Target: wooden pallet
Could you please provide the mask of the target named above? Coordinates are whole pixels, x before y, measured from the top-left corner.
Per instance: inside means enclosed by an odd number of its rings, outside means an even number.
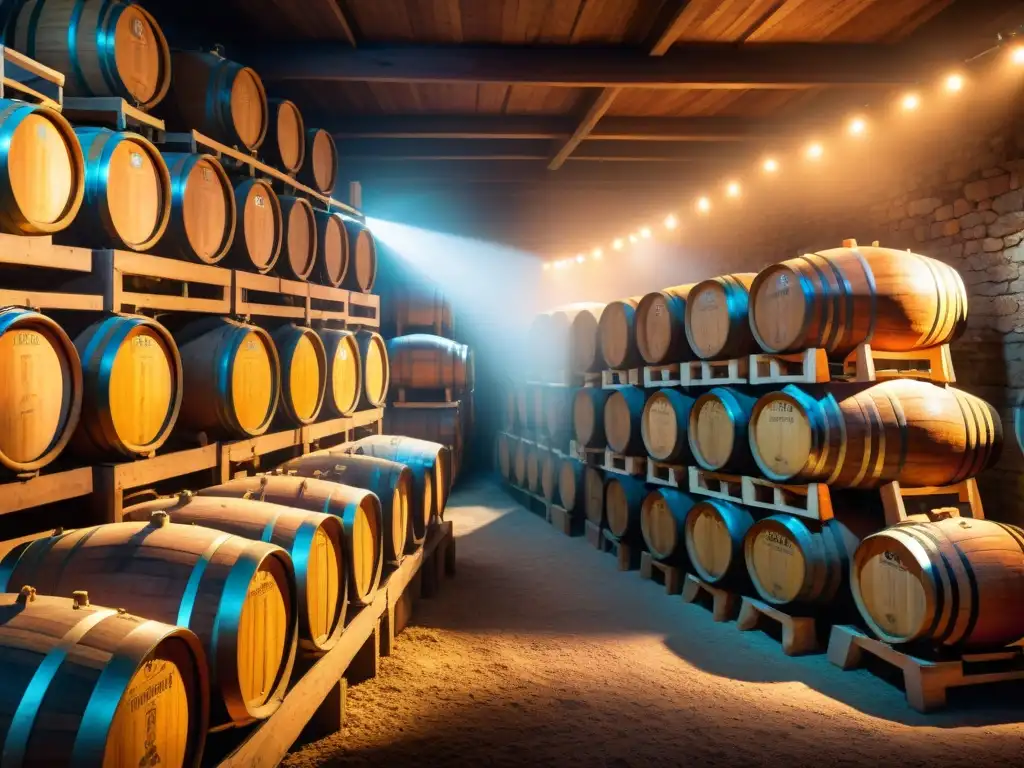
[[[346,323],[349,319],[350,297],[350,292],[344,289],[309,283],[310,321],[330,326]]]
[[[830,361],[825,350],[816,348],[788,354],[755,354],[750,356],[750,384],[805,384],[826,383],[832,381],[871,382],[895,378],[915,378],[940,383],[952,383],[956,381],[950,351],[948,344],[910,352],[886,352],[873,350],[870,344],[862,344],[841,361]]]
[[[804,655],[823,651],[817,639],[818,623],[816,618],[807,616],[793,616],[758,600],[743,596],[736,627],[742,631],[751,631],[760,628],[763,621],[768,620],[778,623],[782,631],[782,650],[788,656]]]
[[[102,299],[104,311],[137,313],[154,312],[197,312],[215,314],[229,314],[232,310],[232,270],[132,252],[115,250],[99,250],[92,253],[92,275]]]
[[[710,601],[713,619],[717,622],[727,622],[737,617],[740,608],[741,596],[735,593],[708,584],[693,574],[686,574],[682,590],[682,600],[687,603],[698,603]]]
[[[866,635],[855,627],[844,625],[832,626],[828,647],[828,660],[846,671],[860,666],[865,652],[902,671],[907,701],[912,708],[923,713],[946,707],[948,689],[1024,679],[1024,649],[1018,646],[990,653],[965,654],[953,659],[931,660],[911,655]]]
[[[349,294],[349,316],[347,320],[348,325],[369,328],[379,328],[381,319],[380,306],[380,296],[375,294],[369,294],[352,291]]]
[[[9,47],[0,45],[0,98],[26,101],[41,105],[58,111],[62,111],[65,76],[60,72],[42,64]]]
[[[453,407],[458,407],[460,401],[453,393],[453,388],[430,389],[396,386],[391,388],[390,393],[393,397],[392,405],[416,405],[422,407],[427,407],[431,406],[444,408]]]
[[[121,97],[67,97],[64,101],[63,114],[75,124],[104,126],[120,132],[131,130],[139,133],[157,144],[162,143],[166,131],[165,122],[133,106]]]
[[[605,449],[604,454],[604,461],[601,467],[606,471],[618,474],[634,476],[646,477],[646,465],[647,461],[646,457],[640,456],[625,456],[614,452],[609,449]]]
[[[233,294],[232,313],[246,319],[256,316],[282,318],[299,320],[308,325],[311,319],[309,283],[285,279],[276,276],[255,274],[236,270],[233,274]]]
[[[103,311],[104,300],[98,287],[92,284],[92,290],[82,290],[76,283],[92,282],[93,253],[87,249],[53,245],[51,237],[26,237],[0,233],[0,267],[2,274],[0,293],[0,306],[19,306],[42,310],[50,309],[92,311]]]
[[[289,193],[318,203],[317,207],[323,210],[339,212],[361,222],[365,221],[363,214],[356,208],[315,191],[289,175],[260,161],[255,157],[216,141],[195,130],[183,133],[166,133],[163,138],[163,149],[170,151],[188,152],[192,153],[203,152],[217,156],[229,171],[267,179],[279,188],[283,188]]]
[[[514,485],[508,485],[510,494],[517,503],[532,513],[537,515],[545,520],[549,520],[548,511],[549,503],[541,496],[525,488]]]
[[[550,502],[548,516],[549,521],[554,528],[567,536],[580,536],[583,532],[583,522],[582,518],[573,515],[563,507]]]
[[[641,369],[630,369],[626,370],[605,370],[601,372],[601,386],[605,389],[614,389],[629,386],[640,386],[643,380]]]
[[[600,552],[608,552],[614,555],[617,562],[618,570],[622,571],[637,570],[640,565],[639,550],[627,543],[616,540],[607,530],[596,525],[588,520],[584,520],[584,533],[588,542]]]
[[[649,552],[641,552],[639,571],[641,578],[655,582],[664,586],[666,594],[673,595],[678,595],[682,593],[682,587],[684,572],[681,568],[654,560]]]
[[[90,466],[60,471],[43,471],[29,476],[0,484],[0,516],[52,503],[88,496],[93,493],[93,470]]]
[[[714,498],[719,498],[738,503],[743,503],[742,477],[733,475],[711,472],[695,467],[688,467],[688,486],[691,493]]]
[[[684,387],[701,387],[725,385],[746,384],[749,378],[748,374],[749,358],[739,358],[730,360],[714,361],[701,360],[682,363],[680,367],[680,385]]]
[[[243,743],[219,764],[223,768],[247,768],[278,765],[303,733],[310,738],[320,738],[339,731],[344,713],[346,687],[376,676],[379,672],[379,658],[392,652],[395,637],[407,624],[411,607],[417,597],[429,598],[435,594],[444,575],[452,576],[455,572],[455,551],[452,524],[449,520],[430,530],[423,548],[406,557],[381,587],[372,603],[359,611],[346,626],[340,642],[295,678],[279,709],[269,718],[248,729]]]
[[[603,374],[600,372],[586,372],[576,378],[578,379],[574,382],[569,382],[569,386],[581,386],[585,388],[598,388],[602,386],[602,382]]]
[[[602,467],[604,462],[606,448],[589,448],[580,446],[578,442],[574,440],[570,440],[568,451],[569,455],[586,464],[591,466]]]
[[[833,519],[832,493],[843,493],[842,489],[830,489],[825,483],[812,483],[804,485],[790,485],[774,483],[760,478],[745,476],[740,479],[742,494],[741,500],[745,505],[822,521]],[[943,487],[905,488],[896,482],[886,483],[877,490],[880,495],[887,526],[895,525],[907,519],[906,498],[936,497],[935,507],[947,507],[953,498],[972,518],[983,519],[984,513],[976,480],[972,478],[955,485]],[[948,497],[944,501],[938,497]]]
[[[646,483],[653,485],[675,488],[687,489],[689,481],[688,467],[666,464],[648,458],[647,465]]]
[[[654,366],[646,366],[643,370],[643,386],[646,388],[658,388],[680,386],[681,380],[680,363],[673,363],[673,364]]]

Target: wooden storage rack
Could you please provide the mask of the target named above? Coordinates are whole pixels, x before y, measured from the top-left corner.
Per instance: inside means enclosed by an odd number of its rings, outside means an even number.
[[[870,344],[862,343],[842,361],[831,362],[824,349],[814,348],[791,354],[755,354],[750,356],[749,379],[751,384],[817,384],[833,381],[870,382],[902,377],[923,379],[937,383],[954,383],[956,380],[948,344],[909,352],[885,352],[873,350]],[[881,368],[888,363],[891,367]]]
[[[38,104],[58,111],[62,110],[65,75],[34,60],[9,47],[0,45],[0,98],[22,100]]]
[[[395,637],[406,626],[411,606],[418,590],[422,597],[431,597],[436,591],[442,575],[455,575],[455,547],[450,520],[431,529],[423,547],[405,559],[382,585],[372,603],[362,608],[347,624],[339,643],[310,666],[300,669],[298,664],[291,686],[280,707],[270,718],[253,726],[244,741],[219,764],[222,768],[251,768],[258,765],[277,766],[308,726],[307,734],[317,739],[340,730],[345,685],[374,677],[378,673],[380,656],[390,655]]]

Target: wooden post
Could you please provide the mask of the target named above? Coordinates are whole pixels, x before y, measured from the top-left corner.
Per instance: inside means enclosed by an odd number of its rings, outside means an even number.
[[[302,734],[302,740],[308,742],[315,741],[329,736],[343,729],[348,685],[346,678],[341,678],[331,689],[308,723]]]
[[[358,209],[362,209],[361,188],[361,183],[358,181],[351,181],[349,184],[348,202],[351,207]]]

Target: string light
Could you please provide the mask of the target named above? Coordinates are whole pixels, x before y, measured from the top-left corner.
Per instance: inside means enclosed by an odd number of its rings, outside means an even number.
[[[946,75],[942,81],[942,87],[948,94],[956,94],[962,91],[967,83],[965,75],[959,72],[954,72]],[[849,119],[846,126],[846,132],[853,137],[864,137],[868,132],[868,120],[862,116],[856,116]],[[898,107],[905,112],[915,111],[922,105],[919,93],[911,91],[902,95],[897,102]],[[1014,65],[1024,67],[1024,44],[1016,44],[1009,48],[1008,56]],[[825,155],[822,143],[812,142],[804,149],[807,160],[817,161]],[[774,174],[780,171],[780,162],[774,157],[768,156],[761,161],[761,170],[767,174]],[[640,238],[648,239],[653,236],[650,227],[645,226],[627,236],[629,244],[637,244]],[[725,195],[730,198],[738,198],[741,194],[741,184],[735,180],[727,183],[725,187]],[[696,199],[695,208],[700,214],[709,214],[711,209],[711,200],[705,196]],[[549,270],[552,266],[556,269],[561,269],[572,265],[572,258],[543,263],[543,270]],[[676,230],[680,225],[680,221],[675,214],[669,213],[663,221],[666,230]],[[615,238],[610,245],[614,251],[622,251],[626,243],[623,238]],[[602,248],[595,248],[590,252],[594,259],[601,259],[604,254]],[[582,253],[576,255],[575,262],[584,263],[587,257]]]

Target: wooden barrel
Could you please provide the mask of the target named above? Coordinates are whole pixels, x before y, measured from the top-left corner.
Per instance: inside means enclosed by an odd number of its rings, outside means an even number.
[[[361,362],[356,335],[350,331],[327,328],[320,328],[316,331],[324,346],[327,363],[326,370],[326,390],[324,405],[325,412],[336,417],[349,416],[355,411],[359,403],[362,385],[362,377]]]
[[[633,368],[643,364],[636,342],[635,324],[636,320],[636,309],[642,296],[609,302],[604,308],[599,319],[599,338],[601,353],[607,367],[614,370]]]
[[[360,404],[360,408],[378,408],[384,405],[390,384],[390,366],[386,342],[378,333],[365,329],[360,329],[356,334],[362,365],[363,378]]]
[[[452,400],[473,387],[473,365],[472,352],[468,346],[442,337],[426,334],[413,334],[392,339],[386,344],[392,386],[412,389],[451,390]]]
[[[531,352],[528,361],[530,367],[526,374],[529,379],[547,383],[566,383],[568,375],[574,370],[571,355],[571,326],[576,316],[591,304],[572,304],[537,314],[532,321],[527,334],[527,348]]]
[[[325,651],[337,644],[344,626],[347,607],[347,573],[344,566],[342,550],[343,531],[340,519],[331,515],[251,499],[206,497],[184,493],[176,497],[159,499],[138,504],[123,511],[124,520],[130,522],[148,522],[154,512],[165,512],[175,524],[195,525],[214,529],[252,540],[273,544],[287,550],[295,569],[297,608],[300,645],[307,649]]]
[[[638,541],[642,538],[641,525],[641,509],[647,493],[645,484],[642,480],[630,476],[614,474],[606,477],[605,488],[605,515],[607,531],[618,541]]]
[[[305,136],[305,160],[297,178],[304,184],[323,194],[328,195],[332,193],[336,184],[338,168],[338,156],[336,146],[332,135],[323,129],[307,128]]]
[[[264,434],[270,426],[280,398],[281,367],[274,341],[264,329],[222,317],[211,317],[189,323],[174,332],[182,363],[184,390],[187,394],[182,401],[178,425],[195,433],[203,432],[211,439],[243,439]]]
[[[76,127],[75,132],[81,144],[85,159],[85,185],[82,206],[76,217],[58,236],[59,242],[70,245],[97,248],[112,248],[147,251],[160,240],[168,226],[171,210],[171,178],[163,157],[153,144],[141,135],[129,132],[115,132],[105,128]]]
[[[587,520],[599,527],[604,527],[605,521],[605,473],[593,466],[587,465],[584,472],[583,502],[584,512]]]
[[[580,447],[597,448],[603,448],[606,444],[604,410],[612,390],[587,387],[578,389],[575,394],[573,401],[573,429],[576,440]]]
[[[18,594],[0,594],[0,678],[4,679],[5,695],[0,708],[0,735],[5,766],[52,766],[65,765],[126,766],[151,765],[155,755],[164,767],[198,766],[208,729],[209,685],[206,660],[199,639],[188,629],[89,604],[87,593],[78,593],[75,598],[39,596],[30,586]]]
[[[586,465],[577,459],[567,458],[558,462],[558,469],[556,497],[563,508],[569,513],[578,512],[583,506],[583,496],[585,488],[585,473]]]
[[[908,486],[945,486],[974,476],[996,463],[1002,446],[1002,425],[997,411],[987,402],[961,391],[909,379],[883,381],[846,396],[842,387],[815,398],[792,384],[762,397],[754,405],[750,422],[750,441],[755,460],[765,476],[774,481],[826,482],[837,487],[872,488],[893,480]]]
[[[268,182],[262,179],[246,178],[238,182],[234,189],[237,217],[236,233],[229,254],[233,265],[241,269],[265,274],[274,268],[281,254],[284,237],[284,224],[280,200]]]
[[[278,199],[281,206],[283,226],[283,242],[281,256],[276,263],[275,272],[288,280],[307,281],[313,273],[317,265],[318,247],[318,227],[312,206],[306,199],[282,194]]]
[[[421,407],[385,408],[384,421],[385,432],[389,435],[404,436],[440,445],[447,449],[449,465],[449,486],[455,482],[461,468],[465,438],[460,412],[461,404],[457,407],[439,408],[427,406]]]
[[[116,523],[62,533],[23,544],[10,551],[0,562],[0,592],[18,590],[29,583],[41,593],[60,595],[84,589],[97,604],[114,605],[158,621],[190,628],[200,639],[209,665],[215,698],[210,719],[217,725],[226,719],[239,724],[268,717],[279,707],[290,677],[297,643],[295,572],[287,552],[276,545],[246,539],[204,527],[172,524],[159,512],[147,523]]]
[[[725,586],[739,586],[745,583],[747,578],[743,554],[744,537],[754,522],[751,513],[745,508],[724,500],[714,499],[702,499],[690,510],[685,523],[685,542],[688,558],[694,571],[704,582]]]
[[[527,455],[529,448],[527,441],[520,440],[515,443],[515,453],[513,459],[513,472],[514,484],[522,488],[527,488],[528,484],[527,475]]]
[[[150,109],[164,99],[171,82],[171,57],[168,44],[156,20],[138,4],[129,1],[93,2],[86,0],[31,0],[21,6],[12,27],[13,35],[11,46],[34,59],[65,74],[64,95],[76,97],[120,97],[144,110]]]
[[[801,607],[834,605],[839,598],[848,597],[847,587],[851,558],[861,538],[884,528],[883,516],[877,504],[848,509],[825,522],[807,520],[788,514],[775,515],[755,522],[746,535],[744,553],[748,573],[757,592],[768,603],[781,606]]]
[[[18,101],[0,99],[0,231],[13,234],[28,235],[51,234],[63,230],[76,218],[83,204],[86,172],[84,158],[79,140],[70,123],[54,110]]]
[[[365,225],[352,221],[346,224],[346,233],[348,238],[349,258],[349,267],[342,282],[342,287],[354,291],[365,293],[372,291],[377,275],[377,257],[375,240],[370,230]]]
[[[215,53],[191,51],[177,51],[172,54],[173,75],[169,94],[158,110],[171,131],[189,131],[194,129],[218,141],[247,150],[257,150],[264,141],[269,123],[267,97],[261,80],[254,70],[223,58]]]
[[[371,491],[321,479],[278,475],[263,475],[237,479],[199,491],[199,495],[204,496],[253,499],[335,516],[343,525],[343,561],[346,567],[349,598],[354,605],[363,606],[373,601],[380,583],[383,565],[382,531],[382,510],[379,498]]]
[[[570,325],[569,341],[571,368],[573,372],[580,374],[600,371],[606,367],[602,353],[599,337],[599,321],[606,304],[592,303],[579,305]]]
[[[642,418],[644,411],[647,391],[637,387],[623,387],[612,391],[605,404],[603,412],[604,432],[610,449],[616,453],[627,455],[642,455],[645,449],[642,433]]]
[[[409,466],[414,476],[414,490],[417,497],[430,497],[433,491],[433,516],[442,518],[451,485],[451,456],[447,448],[435,442],[404,436],[388,435],[371,435],[346,446],[345,451],[385,458]],[[432,515],[427,515],[422,519],[429,519]]]
[[[271,333],[281,364],[281,405],[278,415],[283,424],[304,425],[316,421],[325,400],[327,377],[327,360],[325,347],[317,333],[310,328],[293,324],[283,324]]]
[[[541,450],[534,444],[529,444],[526,451],[526,464],[527,488],[532,492],[537,493],[540,489],[540,474]]]
[[[400,564],[406,552],[412,552],[422,541],[422,535],[430,519],[423,515],[421,525],[414,525],[411,518],[413,501],[413,474],[407,465],[376,457],[352,454],[323,454],[317,453],[296,458],[281,465],[277,472],[326,480],[374,492],[380,501],[382,520],[382,549],[384,561],[392,566]]]
[[[283,99],[270,98],[268,102],[268,119],[266,139],[262,146],[264,158],[267,163],[291,174],[297,173],[303,166],[306,151],[305,138],[305,125],[301,112],[293,102]]]
[[[636,309],[636,341],[639,354],[648,365],[659,365],[695,359],[686,337],[685,327],[688,296],[695,283],[664,288],[660,291],[649,293],[642,297]]]
[[[901,524],[864,538],[854,554],[851,572],[851,588],[858,609],[872,631],[885,642],[902,643],[917,641],[966,649],[998,648],[1024,637],[1024,614],[1007,607],[1019,605],[1024,598],[1024,532],[1019,527],[983,520],[952,518],[933,522]]]
[[[40,469],[56,459],[71,438],[80,420],[83,396],[83,379],[79,354],[66,332],[50,318],[28,309],[11,307],[0,310],[0,369],[5,373],[0,378],[0,469],[12,473],[29,473]]]
[[[693,458],[702,467],[709,470],[745,474],[758,474],[752,457],[748,433],[752,410],[757,400],[755,396],[736,388],[715,387],[697,398],[693,405],[688,418],[688,439]]]
[[[652,558],[658,561],[674,564],[682,563],[685,559],[685,530],[687,517],[697,502],[694,498],[684,492],[669,488],[653,488],[644,498],[641,508],[641,528],[643,539]]]
[[[748,291],[756,275],[752,273],[739,273],[705,280],[693,286],[687,296],[684,329],[690,348],[698,358],[711,360],[736,358],[760,351],[751,331],[748,319]]]
[[[76,454],[86,458],[135,458],[151,455],[167,440],[177,420],[183,397],[183,367],[176,344],[169,331],[154,320],[138,315],[110,315],[98,320],[77,335],[74,342],[81,359],[83,375],[82,417],[69,445]]]
[[[554,441],[563,445],[574,433],[572,419],[575,389],[561,386],[544,387],[543,394],[542,393],[544,417],[543,425],[549,437]]]
[[[515,385],[508,383],[501,389],[501,429],[510,432],[515,431],[517,423],[517,413]]]
[[[955,340],[967,326],[967,293],[959,272],[944,263],[906,251],[875,247],[844,247],[802,256],[770,266],[758,274],[750,289],[749,324],[759,345],[768,352],[799,351],[808,348],[823,348],[832,356],[845,356],[863,342],[869,342],[875,350],[904,351],[935,346]]]
[[[510,483],[513,479],[513,467],[514,445],[515,438],[504,432],[498,432],[496,438],[496,454],[497,468],[502,478]]]
[[[651,395],[644,407],[641,417],[641,435],[646,452],[654,460],[665,463],[679,465],[692,465],[693,458],[688,437],[688,424],[695,400],[693,396],[675,389],[661,389]]]
[[[317,245],[316,266],[314,272],[315,278],[320,284],[333,287],[339,287],[348,271],[350,258],[347,226],[340,214],[318,210],[314,210],[317,229]]]
[[[237,221],[235,197],[231,182],[219,160],[211,154],[163,153],[171,177],[170,216],[168,226],[160,242],[159,254],[206,264],[216,264],[226,255],[234,239]]]
[[[391,301],[387,302],[386,313],[392,316],[389,322],[394,332],[390,335],[398,336],[412,332],[423,332],[453,338],[454,334],[454,316],[451,303],[443,291],[435,286],[422,284],[400,286],[395,291]]]
[[[558,502],[557,498],[561,460],[558,454],[550,450],[543,450],[540,456],[540,487],[541,495],[549,502]]]

